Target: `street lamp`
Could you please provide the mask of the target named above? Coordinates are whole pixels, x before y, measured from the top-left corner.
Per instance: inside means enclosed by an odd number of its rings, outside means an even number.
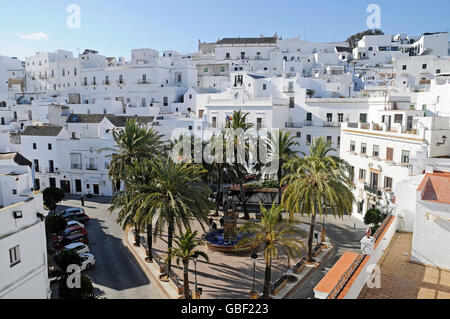
[[[200,299],[200,294],[201,294],[198,288],[197,283],[197,264],[199,255],[198,252],[195,252],[193,255],[193,260],[195,268],[195,299]]]
[[[258,256],[254,250],[251,254],[251,258],[253,265],[253,287],[251,292],[250,293],[250,298],[253,299],[258,299],[258,294],[255,290],[255,280],[256,264]]]

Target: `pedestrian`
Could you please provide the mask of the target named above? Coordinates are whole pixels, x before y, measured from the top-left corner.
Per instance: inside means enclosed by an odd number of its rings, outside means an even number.
[[[85,199],[84,201],[84,195],[81,195],[81,203],[82,207],[84,207],[84,203]]]
[[[211,226],[212,230],[217,230],[217,225],[214,221]]]
[[[220,221],[221,228],[224,228],[224,217],[221,217],[219,221]]]

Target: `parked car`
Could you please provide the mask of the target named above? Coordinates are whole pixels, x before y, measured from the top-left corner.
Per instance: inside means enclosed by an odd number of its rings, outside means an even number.
[[[89,218],[88,214],[87,216],[83,209],[79,208],[81,209],[71,209],[70,211],[66,211],[61,214],[62,217],[68,221],[70,221],[74,220],[82,223],[86,223],[89,219]]]
[[[95,264],[95,260],[94,255],[93,255],[89,253],[80,254],[81,258],[82,256],[82,261],[81,270],[88,270],[92,268]]]
[[[81,212],[85,213],[84,209],[79,207],[74,207],[72,208],[68,208],[58,213],[59,215],[63,215],[68,213],[72,213],[76,212],[77,213]]]
[[[71,220],[67,221],[67,227],[78,226],[82,227],[83,229],[84,227],[85,226],[81,223],[75,220]]]
[[[89,247],[85,244],[80,242],[76,242],[65,246],[63,248],[61,251],[66,250],[71,250],[76,252],[79,254],[90,253]]]
[[[75,243],[83,243],[87,245],[89,244],[88,235],[87,237],[87,232],[80,232],[78,233],[69,235],[64,237],[60,240],[52,240],[51,242],[53,251],[58,251],[62,249],[66,246]]]
[[[51,239],[55,241],[59,242],[65,238],[71,235],[79,234],[79,233],[87,235],[87,232],[85,228],[78,225],[74,225],[74,226],[67,227],[61,234],[55,234],[51,235]]]

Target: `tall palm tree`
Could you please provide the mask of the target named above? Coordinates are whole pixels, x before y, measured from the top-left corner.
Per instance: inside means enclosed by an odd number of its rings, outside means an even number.
[[[177,248],[171,248],[168,253],[168,259],[176,257],[176,262],[178,266],[181,259],[183,266],[184,297],[186,299],[190,299],[189,288],[189,263],[196,255],[203,258],[207,261],[209,261],[208,255],[204,252],[196,249],[205,243],[196,239],[198,235],[197,231],[192,232],[188,229],[187,231],[174,239]]]
[[[286,255],[288,259],[300,257],[303,246],[304,245],[301,239],[305,234],[302,230],[295,226],[296,221],[294,219],[280,220],[279,216],[284,208],[281,206],[276,207],[274,202],[271,208],[267,210],[260,204],[262,216],[261,221],[257,223],[249,220],[240,230],[242,237],[237,246],[238,248],[242,248],[252,244],[264,245],[265,275],[263,294],[263,299],[268,299],[270,293],[271,275],[272,261],[278,259],[279,255]]]
[[[277,173],[278,187],[278,204],[281,204],[281,200],[282,196],[281,192],[282,186],[282,179],[284,176],[285,170],[283,167],[290,159],[294,157],[296,153],[293,149],[294,146],[299,146],[298,142],[295,141],[293,136],[291,136],[291,132],[281,130],[277,130],[272,133],[269,133],[268,140],[268,147],[274,159],[278,161]]]
[[[234,153],[234,157],[233,174],[231,174],[232,178],[239,183],[242,203],[244,214],[245,220],[250,218],[248,211],[245,194],[245,190],[243,185],[246,180],[247,174],[248,173],[246,167],[241,163],[239,161],[237,152],[239,139],[235,134],[233,137]],[[254,127],[253,123],[247,123],[247,117],[250,113],[244,113],[240,110],[234,112],[231,120],[227,120],[226,128],[235,130],[240,129],[243,131],[244,135],[240,140],[245,143],[244,148],[245,153],[244,156],[248,159],[247,157],[250,145],[248,136],[245,136],[248,131],[249,130]]]
[[[134,226],[135,245],[140,246],[140,227],[135,223],[133,217],[127,218],[123,216],[129,214],[134,214],[133,211],[125,208],[130,197],[130,192],[126,190],[128,182],[127,181],[129,175],[127,173],[134,164],[146,158],[152,158],[159,154],[164,148],[164,143],[162,140],[163,135],[156,132],[153,128],[149,129],[141,125],[134,119],[132,120],[127,120],[125,124],[124,130],[117,130],[113,131],[113,138],[116,145],[112,148],[107,148],[100,150],[113,152],[106,157],[110,159],[108,174],[116,188],[116,186],[122,182],[125,182],[125,192],[112,198],[113,204],[112,208],[122,210],[118,215],[122,215],[121,222],[122,227]]]
[[[136,207],[137,220],[144,214],[150,218],[155,218],[154,235],[162,236],[163,231],[167,228],[167,247],[169,252],[172,247],[174,234],[177,229],[180,233],[184,229],[190,230],[192,221],[196,219],[204,230],[204,224],[208,224],[208,214],[210,207],[210,203],[208,197],[210,190],[202,181],[202,177],[205,171],[200,165],[194,165],[190,163],[178,164],[174,163],[170,158],[166,158],[153,161],[144,161],[135,167],[137,174],[152,174],[148,184],[130,184],[134,190],[133,195],[130,200],[130,207]],[[169,255],[168,262],[167,274],[169,274],[171,269],[171,259]]]
[[[321,137],[314,140],[310,149],[310,155],[302,158],[297,157],[288,164],[291,172],[283,179],[288,185],[283,195],[283,203],[292,218],[294,213],[307,214],[311,217],[308,244],[308,261],[314,261],[312,254],[312,248],[314,231],[316,216],[326,214],[329,209],[333,215],[341,216],[352,210],[354,199],[352,192],[353,186],[351,176],[352,172],[351,167],[345,160],[330,154],[337,151],[331,147],[331,142]]]

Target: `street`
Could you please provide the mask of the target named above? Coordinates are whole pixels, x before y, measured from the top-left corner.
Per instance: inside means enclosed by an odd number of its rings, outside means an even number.
[[[327,236],[334,242],[335,248],[333,253],[326,262],[325,262],[319,267],[309,277],[296,291],[289,296],[289,299],[314,299],[314,294],[313,289],[320,281],[339,259],[342,254],[346,251],[360,252],[360,241],[364,236],[367,226],[362,222],[353,217],[346,216],[342,219],[340,218],[336,219],[332,216],[327,216],[325,227],[327,232]],[[316,228],[321,231],[321,218],[316,221]],[[302,221],[307,222],[308,218],[301,218]],[[356,224],[356,230],[354,228]]]
[[[116,213],[112,214],[107,211],[109,204],[109,198],[98,198],[90,199],[86,198],[84,210],[90,219],[86,226],[88,232],[89,246],[91,252],[95,257],[96,263],[94,269],[83,272],[90,277],[93,283],[97,296],[101,298],[114,299],[161,299],[162,297],[155,285],[151,283],[127,248],[123,245],[122,240],[124,232],[116,222]],[[81,207],[80,199],[69,195],[69,198],[77,198],[63,201],[58,207],[58,211],[71,207]]]

